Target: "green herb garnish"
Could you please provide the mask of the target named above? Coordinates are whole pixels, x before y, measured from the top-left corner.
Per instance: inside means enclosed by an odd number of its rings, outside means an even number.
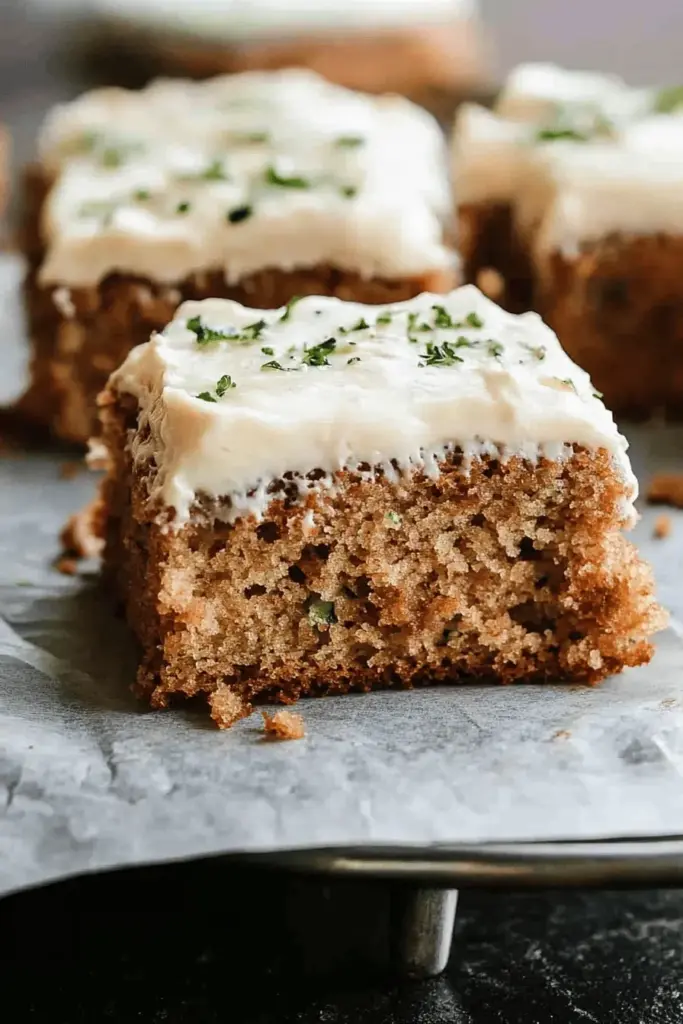
[[[301,300],[302,296],[293,296],[286,304],[284,312],[280,318],[280,322],[284,322],[290,320],[291,312],[294,306]]]
[[[355,356],[350,358],[347,361],[347,365],[350,365],[361,361],[360,357]]]
[[[150,199],[150,192],[145,189],[139,189],[134,192],[134,200],[143,202]]]
[[[337,621],[334,608],[334,603],[330,601],[324,601],[321,599],[314,599],[311,603],[308,610],[308,617],[311,624],[315,626],[334,624]]]
[[[361,317],[356,323],[347,328],[341,327],[340,329],[340,333],[345,334],[355,332],[355,331],[369,329],[370,325],[368,323],[365,319]]]
[[[176,214],[184,214],[190,211],[191,206],[190,202],[186,201],[182,201],[177,204],[176,209]]]
[[[383,325],[390,324],[392,320],[392,314],[388,311],[386,311],[377,316],[376,323],[379,325]]]
[[[683,105],[683,86],[675,86],[660,89],[654,99],[653,110],[658,113],[672,113]]]
[[[455,347],[448,342],[443,342],[440,346],[431,342],[427,342],[425,353],[420,354],[419,358],[426,361],[421,365],[432,366],[451,366],[455,364],[465,362],[462,358],[456,354]]]
[[[449,329],[455,326],[453,319],[444,306],[440,305],[435,305],[431,307],[435,313],[435,327],[443,329]]]
[[[195,396],[199,399],[209,402],[216,403],[217,401],[216,397],[209,392],[204,391],[200,393]]]
[[[270,140],[270,134],[265,131],[254,131],[250,132],[235,132],[230,134],[230,141],[237,144],[252,144],[265,143]]]
[[[219,159],[214,159],[200,175],[203,180],[212,181],[222,181],[229,180],[223,165],[223,161]]]
[[[186,321],[186,327],[196,335],[197,343],[202,345],[217,341],[228,340],[235,337],[237,332],[232,328],[227,331],[217,330],[204,325],[201,320],[200,316],[196,316]]]
[[[504,351],[504,347],[501,343],[491,339],[490,339],[485,343],[487,344],[488,354],[493,358],[499,359],[502,355]]]
[[[465,317],[465,322],[467,326],[478,329],[483,328],[484,323],[480,316],[475,312],[471,312]]]
[[[335,141],[335,146],[342,148],[357,148],[361,146],[365,143],[365,139],[361,136],[356,136],[350,135],[348,136],[340,136]]]
[[[329,338],[317,345],[305,350],[302,359],[303,363],[310,366],[315,367],[330,365],[327,355],[331,353],[336,347],[336,340],[333,338]]]
[[[523,347],[533,356],[539,361],[543,361],[545,359],[547,352],[546,347],[542,345],[537,346],[533,346],[523,342]]]
[[[242,331],[242,340],[257,340],[263,330],[268,326],[267,321],[263,320],[259,320],[244,327]]]
[[[233,224],[239,223],[249,218],[253,212],[253,207],[249,205],[245,205],[240,207],[237,207],[229,211],[226,215],[228,221]]]
[[[398,513],[393,510],[389,510],[385,515],[385,519],[395,527],[401,526],[402,522],[402,517]]]
[[[358,186],[342,186],[340,189],[340,193],[347,198],[353,198],[357,196],[358,192]]]
[[[264,174],[266,183],[274,186],[298,189],[306,189],[310,187],[310,181],[302,176],[294,175],[283,175],[279,173],[273,165],[269,165],[266,169]]]
[[[222,398],[228,390],[235,388],[236,386],[230,375],[223,375],[217,382],[215,390],[218,397]]]
[[[537,130],[536,139],[538,142],[568,140],[584,142],[588,141],[588,134],[580,132],[574,128],[559,126],[557,127],[548,127]]]
[[[261,347],[261,352],[266,355],[273,356],[274,354],[274,349],[271,347]]]

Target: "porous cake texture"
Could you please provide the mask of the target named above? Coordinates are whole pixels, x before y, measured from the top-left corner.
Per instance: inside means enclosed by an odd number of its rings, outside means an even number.
[[[130,19],[142,30],[140,42],[175,73],[180,70],[199,76],[304,66],[345,87],[373,93],[398,93],[435,110],[451,110],[458,99],[480,93],[489,87],[489,66],[476,0],[290,0],[252,0],[247,4],[230,0],[99,0],[99,6],[130,31]]]
[[[248,712],[254,699],[290,702],[303,695],[469,680],[594,682],[651,658],[650,636],[665,620],[653,597],[651,573],[622,532],[633,523],[636,487],[622,437],[584,372],[575,367],[537,316],[507,314],[470,285],[444,296],[427,293],[408,301],[378,307],[313,296],[274,310],[258,311],[224,299],[184,303],[166,330],[132,351],[99,400],[109,469],[100,498],[106,570],[142,647],[137,690],[159,708],[176,695],[207,694],[214,719],[224,727]]]
[[[273,308],[300,294],[328,294],[373,304],[409,298],[425,289],[448,290],[457,279],[456,259],[443,238],[451,209],[443,139],[436,122],[427,112],[399,97],[369,97],[337,87],[307,71],[293,70],[227,76],[201,83],[164,79],[139,92],[116,89],[96,90],[52,112],[41,135],[41,163],[27,178],[25,245],[31,263],[26,292],[33,352],[33,386],[25,406],[63,438],[84,443],[96,425],[95,397],[129,350],[166,324],[181,300],[218,296],[233,298],[254,307]]]
[[[512,74],[493,112],[469,103],[460,109],[455,128],[453,152],[458,178],[460,239],[467,280],[483,282],[492,268],[504,283],[499,298],[512,312],[535,308],[557,332],[570,356],[586,369],[614,412],[642,416],[661,410],[678,417],[683,411],[683,288],[679,271],[683,242],[683,89],[634,89],[612,76],[566,71],[547,65],[524,65]]]

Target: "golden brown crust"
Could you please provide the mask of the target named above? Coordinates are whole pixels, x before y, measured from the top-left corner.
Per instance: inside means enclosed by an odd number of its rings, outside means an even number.
[[[128,397],[103,407],[104,435],[114,460],[101,497],[107,512],[105,566],[143,649],[137,692],[161,707],[175,694],[207,693],[220,725],[227,721],[217,704],[229,703],[227,719],[246,712],[252,699],[289,701],[305,694],[479,680],[503,682],[570,680],[591,683],[651,657],[650,637],[666,619],[653,597],[651,572],[621,533],[624,489],[606,452],[578,449],[566,461],[474,459],[469,474],[457,450],[447,458],[436,481],[418,474],[393,484],[378,470],[371,481],[351,472],[339,473],[335,491],[310,492],[302,504],[292,500],[286,480],[276,484],[264,523],[242,518],[230,527],[219,521],[220,507],[200,506],[187,526],[166,531],[148,497],[151,467],[133,467],[127,449],[128,431],[136,428],[136,404]]]
[[[495,269],[506,282],[499,302],[514,313],[535,309],[557,333],[568,355],[589,373],[595,386],[603,394],[606,405],[619,415],[642,418],[660,411],[677,420],[683,416],[683,288],[679,271],[683,258],[683,238],[663,235],[641,236],[613,235],[583,246],[577,255],[568,256],[558,251],[533,258],[534,238],[522,238],[514,224],[509,204],[469,204],[459,210],[460,239],[466,280],[475,282],[483,269]]]
[[[270,268],[250,275],[231,286],[220,271],[196,273],[172,287],[131,276],[112,274],[94,287],[69,289],[65,297],[57,286],[43,286],[37,281],[42,255],[39,221],[46,185],[39,171],[32,167],[27,174],[23,243],[30,262],[24,288],[32,352],[30,389],[19,404],[20,412],[30,420],[49,425],[54,435],[64,440],[84,445],[97,431],[96,397],[105,385],[110,373],[118,367],[132,348],[149,340],[151,332],[165,328],[182,300],[226,297],[256,308],[274,308],[285,304],[294,295],[328,295],[374,305],[412,298],[423,291],[448,292],[459,283],[456,270],[400,279],[364,279],[360,275],[328,266],[292,271]]]

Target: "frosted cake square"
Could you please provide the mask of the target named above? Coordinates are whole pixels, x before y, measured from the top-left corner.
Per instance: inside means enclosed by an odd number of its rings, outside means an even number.
[[[106,543],[105,571],[120,597],[142,652],[137,688],[156,708],[175,696],[206,694],[215,720],[224,727],[248,711],[254,699],[289,702],[303,695],[474,680],[594,682],[651,658],[650,636],[665,620],[653,597],[651,572],[623,533],[633,523],[636,488],[623,439],[585,374],[572,363],[536,314],[511,315],[468,286],[444,296],[425,294],[408,301],[376,307],[325,297],[308,297],[277,310],[261,311],[222,299],[185,303],[165,330],[131,352],[99,400],[108,465],[97,514]]]
[[[548,65],[523,65],[512,74],[493,112],[469,103],[457,117],[453,146],[459,206],[460,238],[467,280],[477,281],[511,310],[537,309],[557,332],[571,357],[587,370],[614,412],[643,416],[661,410],[680,417],[683,406],[683,290],[679,269],[683,256],[683,89],[630,88],[614,76],[567,71]]]
[[[456,260],[443,237],[451,210],[443,137],[433,117],[401,97],[370,97],[334,86],[310,72],[294,69],[279,72],[250,73],[203,82],[161,80],[140,91],[99,89],[53,111],[42,130],[39,166],[28,175],[24,236],[30,267],[26,290],[33,354],[33,386],[23,406],[68,441],[84,442],[95,428],[95,397],[130,349],[166,324],[181,300],[221,296],[266,309],[282,305],[294,295],[327,294],[374,304],[408,298],[426,289],[447,291],[456,281]]]

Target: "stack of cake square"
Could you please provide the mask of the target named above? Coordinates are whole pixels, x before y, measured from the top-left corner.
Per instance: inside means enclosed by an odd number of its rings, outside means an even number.
[[[680,271],[683,255],[683,89],[633,89],[614,76],[565,71],[550,65],[525,65],[512,74],[493,112],[473,104],[463,105],[457,117],[453,145],[458,181],[460,240],[467,279],[491,286],[510,310],[537,309],[557,332],[570,355],[586,369],[614,412],[642,416],[661,410],[680,418],[683,407],[683,290]]]
[[[457,288],[456,258],[447,241],[450,198],[441,134],[431,116],[399,98],[358,96],[303,71],[240,75],[201,84],[164,81],[136,94],[116,89],[92,93],[54,113],[43,134],[41,163],[29,180],[27,296],[33,343],[33,384],[25,405],[60,437],[83,442],[93,432],[106,475],[93,517],[105,545],[105,571],[141,644],[137,690],[159,708],[176,696],[206,695],[217,724],[227,726],[249,712],[255,698],[290,702],[302,695],[443,682],[595,681],[648,660],[665,616],[654,599],[651,573],[623,534],[634,522],[636,489],[623,439],[586,373],[574,365],[536,313],[507,313],[472,286]]]

